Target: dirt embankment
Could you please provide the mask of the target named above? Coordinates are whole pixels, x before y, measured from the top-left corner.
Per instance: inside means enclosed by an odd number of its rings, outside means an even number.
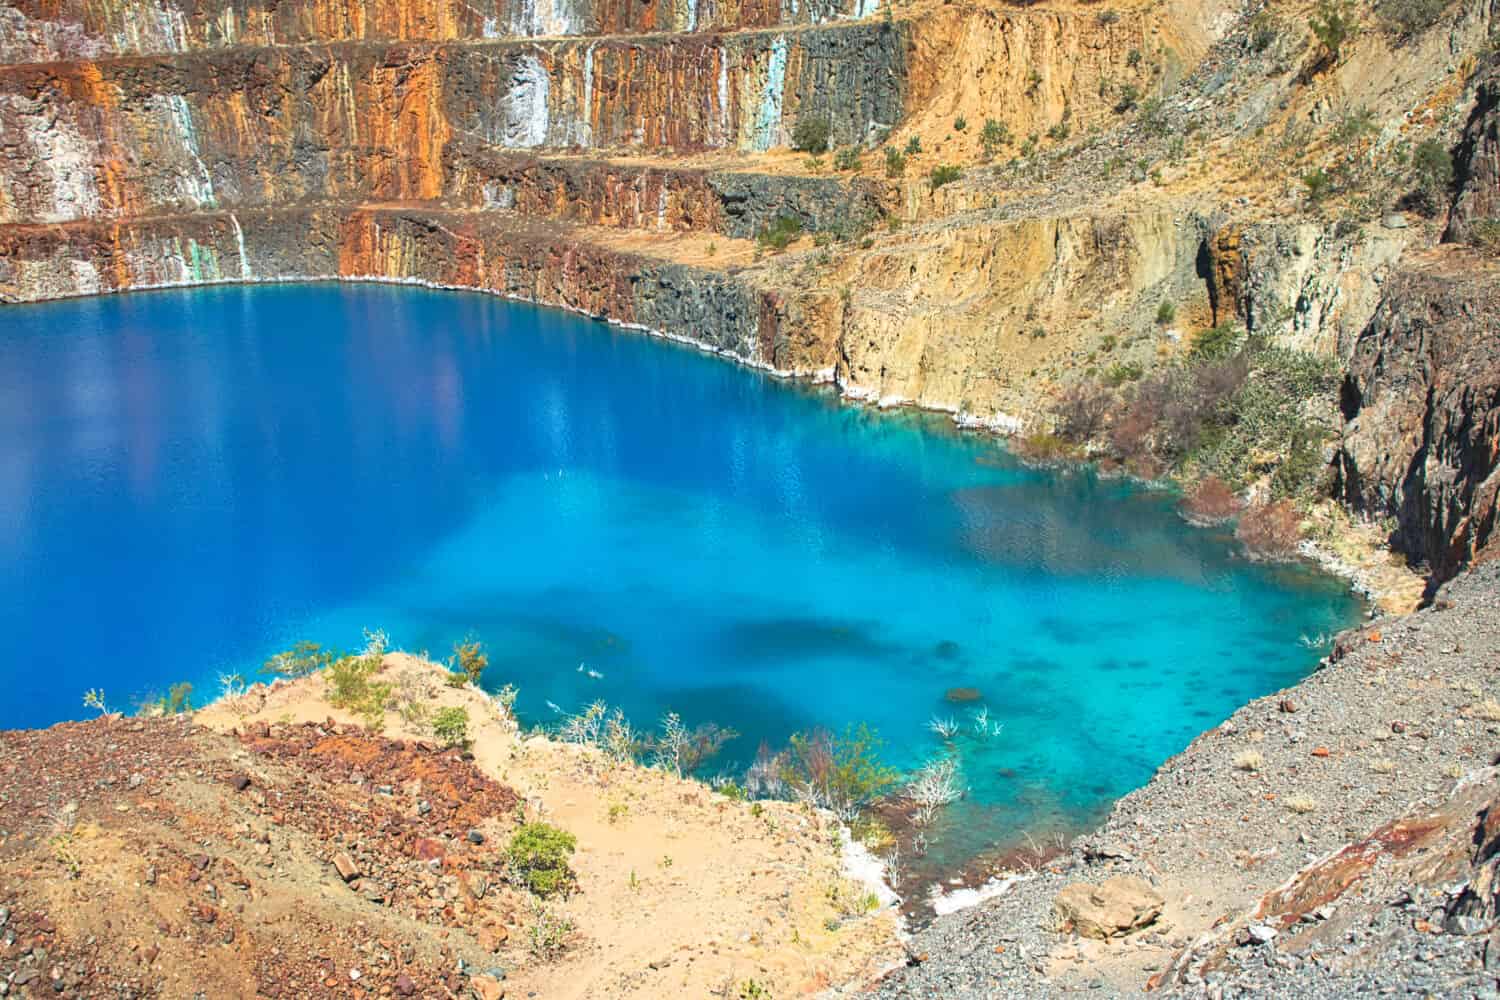
[[[446,686],[441,666],[391,653],[382,671],[439,707],[467,708],[472,742],[467,750],[444,746],[391,711],[377,736],[329,706],[320,675],[221,702],[191,718],[110,718],[0,735],[0,979],[11,996],[310,997],[582,997],[735,996],[747,983],[783,996],[871,978],[900,956],[891,909],[866,910],[867,889],[845,878],[835,830],[821,816],[786,803],[739,803],[661,771],[608,763],[598,752],[519,735],[488,695]],[[540,819],[576,836],[576,893],[542,900],[517,884],[505,850],[520,823]]]

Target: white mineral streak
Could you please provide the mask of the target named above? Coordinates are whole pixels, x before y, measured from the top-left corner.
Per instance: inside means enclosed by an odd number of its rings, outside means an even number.
[[[500,144],[509,148],[530,148],[543,145],[547,139],[549,118],[548,103],[550,80],[546,69],[537,55],[527,53],[519,57],[512,72],[509,90],[503,99],[504,124]]]
[[[788,51],[787,37],[779,34],[771,44],[766,63],[765,79],[760,102],[757,108],[750,143],[751,147],[758,151],[765,151],[778,143],[781,122]]]
[[[235,214],[230,212],[230,219],[235,233],[241,273],[240,277],[244,280],[249,280],[253,278],[252,268],[248,257],[242,228]]]
[[[584,33],[583,21],[570,6],[570,0],[522,0],[512,18],[511,34],[522,37],[543,37],[570,36]]]
[[[933,885],[930,897],[932,908],[937,915],[944,915],[968,908],[990,899],[1003,895],[1014,885],[1024,880],[1025,876],[1012,875],[1001,878],[996,877],[976,888],[961,888],[945,893],[940,885]]]
[[[197,208],[211,208],[217,206],[211,176],[200,155],[197,136],[190,109],[183,95],[172,95],[168,97],[152,99],[165,101],[165,109],[174,134],[186,158],[191,161],[191,169],[180,172],[176,179],[179,198]]]

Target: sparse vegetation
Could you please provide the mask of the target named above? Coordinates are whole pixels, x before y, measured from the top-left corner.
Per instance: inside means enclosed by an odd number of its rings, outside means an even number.
[[[904,148],[904,152],[907,157],[918,155],[922,152],[922,145],[919,137],[914,135],[909,138]]]
[[[506,853],[509,874],[513,880],[537,896],[544,898],[560,893],[566,895],[575,885],[576,877],[569,860],[576,849],[576,839],[572,834],[546,823],[537,821],[524,824],[511,838]]]
[[[1435,216],[1445,203],[1454,178],[1454,168],[1450,151],[1436,138],[1428,138],[1417,145],[1412,151],[1411,166],[1415,187],[1406,202],[1415,210],[1426,216]]]
[[[1452,0],[1381,0],[1376,7],[1377,14],[1388,31],[1403,39],[1410,38],[1434,26],[1451,5]]]
[[[906,166],[906,156],[894,148],[886,148],[885,153],[885,168],[887,177],[896,178],[904,175]]]
[[[1469,226],[1468,241],[1471,246],[1487,254],[1500,256],[1500,219],[1492,218],[1478,219]]]
[[[861,154],[859,148],[851,145],[843,147],[836,151],[833,158],[833,169],[843,172],[858,171],[861,167]]]
[[[962,114],[954,118],[953,127],[955,131],[962,132],[966,130],[967,126],[967,120]]]
[[[575,926],[567,915],[538,899],[531,902],[531,922],[527,930],[527,948],[533,956],[544,961],[554,960],[566,950]]]
[[[346,655],[335,661],[326,671],[329,703],[336,707],[348,710],[359,716],[368,728],[378,731],[382,726],[385,707],[391,701],[394,687],[392,682],[377,682],[371,679],[382,667],[388,640],[382,632],[366,632],[366,650],[360,655]]]
[[[1169,326],[1174,322],[1176,315],[1176,308],[1175,304],[1167,300],[1162,300],[1159,305],[1156,314],[1156,324],[1163,327]]]

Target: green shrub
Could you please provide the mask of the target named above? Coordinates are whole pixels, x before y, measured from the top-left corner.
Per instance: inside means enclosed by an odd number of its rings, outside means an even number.
[[[1116,387],[1128,382],[1138,381],[1144,373],[1144,368],[1140,362],[1123,362],[1112,365],[1103,375],[1103,380],[1106,385]]]
[[[826,730],[819,730],[793,735],[782,771],[782,779],[798,794],[847,820],[890,790],[898,782],[899,773],[879,762],[878,753],[881,743],[872,729],[863,725],[847,728],[840,737]]]
[[[1329,173],[1320,167],[1302,176],[1302,180],[1305,187],[1308,201],[1313,205],[1320,205],[1333,191],[1333,179]]]
[[[1127,54],[1126,61],[1128,67],[1135,68],[1141,63],[1143,57],[1139,48],[1131,48]]]
[[[840,171],[858,171],[861,166],[861,154],[858,147],[852,145],[841,148],[834,153],[833,164],[834,169]]]
[[[459,706],[448,706],[440,709],[435,713],[431,725],[432,732],[444,745],[466,747],[469,742],[469,716],[466,708]]]
[[[895,148],[891,147],[885,150],[885,163],[886,175],[891,178],[901,177],[904,173],[906,166],[906,157]]]
[[[392,697],[394,686],[391,682],[376,682],[371,679],[382,668],[385,649],[385,640],[382,634],[372,634],[364,654],[356,656],[347,655],[334,662],[326,671],[329,703],[336,707],[346,709],[360,716],[369,728],[377,730],[382,727],[385,707]]]
[[[1136,107],[1140,99],[1140,91],[1136,85],[1127,83],[1122,87],[1114,108],[1117,114],[1125,114]]]
[[[903,152],[908,156],[912,156],[920,154],[922,150],[921,142],[919,136],[912,136],[908,141]]]
[[[987,158],[992,158],[1003,148],[1010,145],[1013,141],[1012,133],[1007,125],[994,119],[986,119],[980,134],[980,141],[982,150]]]
[[[831,123],[827,115],[813,114],[806,114],[798,117],[792,136],[792,146],[794,150],[816,155],[826,153],[828,149],[831,132]]]
[[[953,126],[955,131],[964,132],[967,127],[967,123],[966,119],[963,115],[959,115],[954,120]]]
[[[192,698],[193,684],[183,681],[171,685],[167,693],[147,702],[143,706],[143,714],[152,715],[177,715],[193,712]]]
[[[532,822],[524,825],[514,834],[507,849],[507,858],[510,872],[515,880],[537,896],[547,897],[560,892],[566,894],[576,882],[576,876],[570,866],[569,859],[576,849],[576,838],[569,833],[543,822]]]
[[[1228,356],[1233,350],[1237,341],[1237,330],[1232,323],[1227,322],[1201,331],[1194,336],[1190,350],[1190,357],[1195,360],[1202,361],[1217,359]]]
[[[1357,37],[1359,29],[1357,14],[1349,0],[1319,0],[1316,11],[1309,19],[1309,27],[1320,46],[1328,61],[1336,63],[1340,58],[1343,47]]]
[[[1156,315],[1156,324],[1164,327],[1169,325],[1175,320],[1176,314],[1176,307],[1171,301],[1163,300],[1159,305]]]
[[[798,217],[790,215],[780,215],[764,227],[757,235],[757,240],[761,246],[777,251],[783,251],[793,242],[801,236],[803,229],[802,222]]]
[[[332,650],[325,650],[317,643],[303,641],[295,644],[291,649],[278,653],[266,661],[262,668],[262,673],[290,678],[300,678],[321,670],[331,665],[341,655]]]
[[[1434,214],[1445,200],[1454,180],[1454,168],[1452,158],[1446,146],[1433,137],[1418,144],[1412,152],[1411,165],[1416,187],[1414,202],[1426,215]]]
[[[1252,50],[1257,53],[1263,53],[1270,49],[1279,39],[1282,29],[1280,22],[1267,10],[1262,10],[1253,17],[1250,24],[1250,32],[1249,43]]]
[[[941,187],[958,180],[962,177],[962,169],[955,165],[940,165],[933,168],[929,175],[929,181],[930,189],[934,191]]]

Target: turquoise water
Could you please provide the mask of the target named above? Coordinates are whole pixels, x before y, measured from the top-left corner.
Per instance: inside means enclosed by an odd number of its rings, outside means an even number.
[[[0,671],[6,684],[0,726],[32,726],[84,715],[81,692],[99,686],[119,706],[187,677],[202,696],[225,670],[252,673],[267,655],[302,638],[353,648],[366,628],[384,628],[398,647],[441,654],[471,632],[492,652],[486,684],[517,683],[524,720],[543,724],[601,697],[644,726],[669,710],[740,731],[716,766],[732,771],[797,730],[867,721],[881,732],[890,763],[909,768],[939,749],[927,720],[969,711],[944,701],[948,688],[977,687],[1000,734],[960,740],[969,797],[936,833],[948,858],[1085,822],[1246,700],[1299,680],[1319,656],[1298,640],[1351,624],[1361,609],[1339,584],[1304,571],[1245,563],[1224,535],[1185,526],[1168,495],[1087,474],[1024,468],[987,437],[960,435],[938,417],[874,411],[682,348],[571,316],[476,295],[379,286],[295,285],[151,293],[0,310]]]

